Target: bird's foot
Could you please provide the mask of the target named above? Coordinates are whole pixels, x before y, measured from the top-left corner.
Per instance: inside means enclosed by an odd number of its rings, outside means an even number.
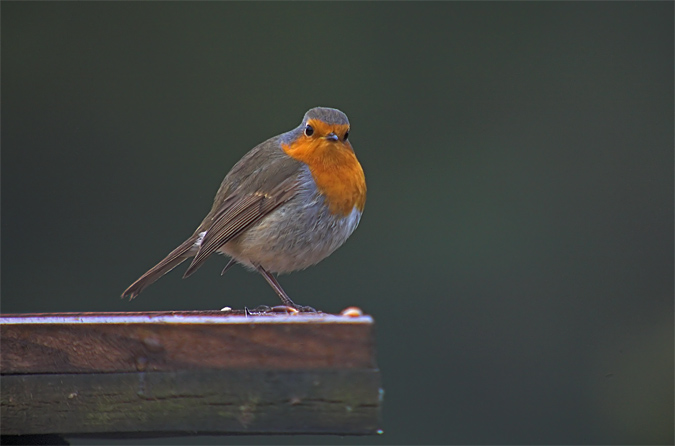
[[[276,306],[271,308],[271,311],[277,313],[287,313],[291,314],[302,313],[321,313],[312,307],[308,306],[303,306],[295,304],[290,305],[282,305]]]
[[[295,305],[294,307],[298,312],[305,313],[319,313],[321,312],[312,307],[308,306]]]

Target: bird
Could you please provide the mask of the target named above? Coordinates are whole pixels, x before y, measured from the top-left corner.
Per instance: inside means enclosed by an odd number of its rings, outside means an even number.
[[[330,255],[346,241],[358,226],[365,206],[367,188],[363,169],[356,156],[349,139],[350,123],[344,112],[333,108],[315,107],[306,112],[299,126],[258,144],[241,158],[226,175],[215,196],[211,209],[192,235],[133,283],[123,292],[122,297],[134,298],[147,287],[185,261],[192,259],[182,278],[190,277],[214,252],[231,257],[221,274],[236,264],[261,274],[286,306],[297,311],[316,311],[312,308],[296,305],[283,289],[274,275],[302,270],[316,264]]]

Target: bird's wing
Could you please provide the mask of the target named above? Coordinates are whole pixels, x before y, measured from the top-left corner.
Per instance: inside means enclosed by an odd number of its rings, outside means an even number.
[[[252,226],[278,207],[295,196],[300,188],[296,176],[289,176],[275,187],[267,191],[263,189],[247,193],[235,191],[222,202],[215,211],[212,218],[212,223],[204,236],[199,249],[183,277],[187,277],[196,271],[210,255],[222,246]]]

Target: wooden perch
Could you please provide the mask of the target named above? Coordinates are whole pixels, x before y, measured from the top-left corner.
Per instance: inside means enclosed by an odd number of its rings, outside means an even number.
[[[379,372],[375,360],[373,321],[369,316],[350,317],[324,314],[271,314],[254,316],[217,312],[151,312],[147,313],[81,313],[0,315],[0,364],[1,382],[0,418],[3,435],[101,435],[118,434],[144,436],[215,434],[380,434],[381,389]]]

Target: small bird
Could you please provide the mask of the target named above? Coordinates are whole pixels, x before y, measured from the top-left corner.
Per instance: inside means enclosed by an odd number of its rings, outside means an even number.
[[[221,275],[235,263],[259,272],[279,296],[284,305],[300,311],[311,311],[310,307],[298,306],[289,298],[272,273],[287,273],[304,269],[321,261],[341,246],[358,226],[366,200],[366,185],[364,173],[349,140],[350,124],[346,115],[337,109],[319,107],[308,110],[298,128],[266,140],[249,151],[227,174],[217,192],[211,210],[189,238],[127,288],[121,296],[133,299],[144,289],[187,259],[193,258],[183,277],[191,276],[215,251],[231,258]]]

